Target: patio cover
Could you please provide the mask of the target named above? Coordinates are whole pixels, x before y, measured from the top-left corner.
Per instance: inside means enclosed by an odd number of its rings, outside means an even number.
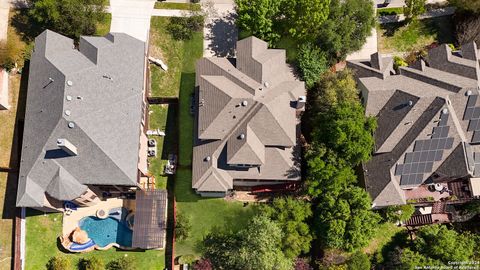
[[[136,207],[133,231],[133,237],[132,246],[135,247],[145,249],[161,249],[165,248],[167,213],[167,190],[151,190],[147,191],[141,190],[137,190],[136,195]]]

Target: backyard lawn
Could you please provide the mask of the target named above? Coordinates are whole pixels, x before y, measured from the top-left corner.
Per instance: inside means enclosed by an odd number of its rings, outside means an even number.
[[[97,257],[101,258],[105,264],[114,259],[125,256],[134,258],[136,266],[140,269],[152,269],[150,270],[164,269],[165,258],[164,251],[158,251],[152,250],[143,252],[127,251],[121,251],[114,248],[104,251],[94,251],[82,254],[78,254],[64,253],[59,250],[60,243],[58,243],[57,238],[62,233],[62,214],[49,214],[45,215],[41,212],[33,210],[27,210],[26,237],[26,269],[45,269],[45,265],[52,256],[58,255],[63,256],[69,259],[73,269],[77,269],[77,265],[80,259],[84,258]]]
[[[415,21],[408,24],[404,23],[406,22],[377,25],[378,39],[378,48],[381,53],[403,52],[407,52],[420,49],[435,42],[440,43],[454,43],[453,26],[451,16],[443,16],[440,17]]]

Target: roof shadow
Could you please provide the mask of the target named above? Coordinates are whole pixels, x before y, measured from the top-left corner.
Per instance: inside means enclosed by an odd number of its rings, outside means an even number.
[[[47,159],[53,159],[69,157],[70,155],[63,150],[61,149],[54,149],[52,150],[47,150],[44,158]]]

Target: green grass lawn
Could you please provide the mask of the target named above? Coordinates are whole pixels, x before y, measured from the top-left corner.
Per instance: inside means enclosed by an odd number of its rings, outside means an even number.
[[[201,57],[203,53],[203,32],[196,32],[191,40],[185,41],[174,40],[166,29],[170,19],[166,17],[152,17],[151,21],[150,40],[150,55],[163,60],[168,67],[168,71],[164,71],[151,64],[151,96],[159,96],[163,97],[174,96],[178,96],[180,87],[188,87],[193,84],[185,81],[189,75],[195,73],[195,61]]]
[[[200,4],[192,3],[179,3],[161,2],[156,2],[154,8],[157,9],[169,9],[188,10],[192,10],[197,11],[201,10],[201,8]]]
[[[59,244],[56,238],[61,234],[62,228],[62,214],[50,214],[44,215],[40,212],[32,210],[28,210],[26,228],[27,232],[26,237],[26,269],[30,269],[34,270],[41,269],[45,269],[45,265],[52,256],[60,255],[69,259],[73,269],[77,269],[77,265],[80,259],[85,258],[89,258],[95,256],[101,258],[105,264],[114,259],[125,256],[133,257],[138,269],[152,269],[150,270],[164,269],[165,265],[165,258],[164,251],[154,251],[156,250],[138,252],[128,251],[121,251],[114,248],[104,251],[94,251],[82,254],[63,253],[59,248]]]
[[[450,16],[443,16],[429,19],[414,21],[408,24],[404,22],[384,24],[377,26],[379,51],[383,53],[402,52],[407,52],[420,49],[434,42],[441,43],[454,43],[453,26],[452,21]]]
[[[110,13],[106,13],[105,16],[104,20],[96,25],[96,30],[95,35],[100,36],[104,36],[110,32],[110,28],[112,16]]]

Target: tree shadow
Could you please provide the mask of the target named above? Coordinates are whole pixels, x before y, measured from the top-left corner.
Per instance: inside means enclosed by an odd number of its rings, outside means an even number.
[[[37,36],[45,30],[47,29],[47,27],[43,27],[37,23],[34,23],[28,13],[29,9],[23,8],[18,10],[11,18],[11,26],[15,28],[22,38],[22,40],[28,43],[34,40],[36,36]]]
[[[235,24],[236,14],[233,12],[229,12],[226,16],[222,16],[214,19],[206,26],[210,29],[210,33],[205,38],[212,41],[209,45],[209,49],[214,52],[214,56],[221,57],[233,57],[235,45],[238,37],[238,30]]]
[[[424,27],[427,32],[435,35],[438,43],[440,44],[445,43],[454,43],[455,39],[454,35],[455,29],[453,21],[451,16],[443,16],[427,19],[422,20]]]
[[[381,35],[387,37],[391,37],[402,27],[406,25],[406,22],[404,21],[400,22],[390,23],[381,24],[380,27],[385,32]]]

